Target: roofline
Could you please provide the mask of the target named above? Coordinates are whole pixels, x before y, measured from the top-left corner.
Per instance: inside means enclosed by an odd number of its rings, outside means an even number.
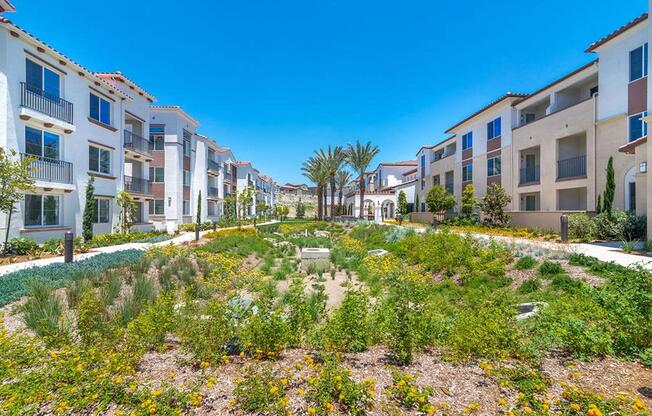
[[[27,42],[34,43],[37,47],[37,51],[41,53],[48,51],[55,55],[59,60],[59,64],[64,65],[70,64],[77,72],[80,77],[87,77],[94,82],[96,86],[100,86],[105,89],[110,93],[125,99],[132,99],[129,95],[102,79],[96,76],[94,72],[86,68],[38,38],[34,35],[14,23],[5,17],[0,17],[0,22],[2,27],[9,31],[11,35],[17,38],[21,37],[20,31],[24,35],[23,39]]]
[[[590,53],[595,51],[596,49],[609,42],[620,35],[648,19],[648,13],[644,11],[644,13],[633,19],[609,34],[598,40],[592,43],[584,52]]]
[[[150,105],[150,108],[155,111],[170,111],[175,112],[179,114],[187,119],[197,127],[200,125],[198,121],[191,116],[184,110],[180,106]]]
[[[492,108],[506,100],[512,98],[521,98],[527,96],[527,94],[506,92],[507,93],[475,112],[456,124],[445,131],[446,134],[453,134],[454,132],[453,130],[486,111]]]
[[[152,103],[157,101],[156,97],[149,93],[121,72],[119,70],[114,72],[95,72],[95,75],[99,77],[108,77],[119,80],[127,85],[131,89],[137,91],[139,95],[143,96]]]
[[[417,153],[417,155],[424,149],[429,149],[431,150],[451,140],[456,138],[456,135],[452,135],[447,138],[442,140],[435,144],[429,146],[427,145],[422,146]]]
[[[534,92],[513,103],[513,107],[525,101],[558,84],[568,79],[597,64],[599,61],[597,58],[586,64],[585,64],[569,73],[554,81]]]
[[[410,162],[382,162],[377,166],[405,166],[409,167],[413,166],[417,166],[417,162],[416,161],[412,161]]]
[[[15,12],[15,6],[8,0],[0,0],[0,12]]]

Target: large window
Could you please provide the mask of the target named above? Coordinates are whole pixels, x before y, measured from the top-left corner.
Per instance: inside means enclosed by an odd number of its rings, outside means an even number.
[[[149,133],[150,135],[150,139],[152,142],[154,147],[153,150],[164,150],[164,125],[150,125]]]
[[[93,93],[89,93],[90,99],[89,117],[95,120],[107,125],[111,125],[111,106],[109,101]]]
[[[29,59],[26,59],[26,84],[31,92],[45,95],[48,98],[55,99],[60,97],[60,75],[56,72]]]
[[[468,149],[473,147],[473,136],[472,132],[470,132],[462,136],[462,148],[463,150]]]
[[[149,214],[152,215],[163,215],[164,213],[164,200],[160,199],[162,200],[156,200],[150,201],[149,206]]]
[[[630,82],[637,80],[648,75],[648,45],[646,42],[645,44],[631,51],[630,52],[629,60],[630,62]]]
[[[639,114],[633,115],[629,117],[629,140],[630,142],[638,139],[642,137],[647,136],[647,123],[641,119],[647,116],[647,111]]]
[[[489,177],[501,175],[501,158],[502,157],[498,156],[487,160],[487,176]]]
[[[36,156],[59,160],[60,136],[49,132],[36,129],[29,127],[25,127],[25,153]]]
[[[164,178],[164,168],[160,167],[150,167],[149,170],[149,179],[154,183],[163,183],[165,179]]]
[[[183,203],[183,215],[190,215],[190,201],[188,200],[184,200]]]
[[[55,226],[60,225],[60,217],[59,213],[60,209],[60,196],[56,195],[35,195],[27,194],[25,197],[25,217],[24,224],[29,227],[42,226]]]
[[[184,170],[183,173],[183,185],[186,186],[190,186],[191,179],[190,171],[188,170]]]
[[[183,130],[183,155],[187,157],[191,157],[191,141],[192,135],[189,131]]]
[[[487,126],[487,136],[488,140],[501,136],[501,118],[499,117],[494,120],[488,123]]]
[[[110,150],[94,146],[89,146],[89,170],[95,172],[106,174],[111,174],[111,154]]]
[[[96,197],[94,206],[93,217],[93,223],[99,224],[106,223],[110,223],[110,211],[111,201],[108,199],[97,199]]]
[[[462,167],[462,181],[465,182],[472,181],[473,179],[473,173],[472,164],[469,164]]]

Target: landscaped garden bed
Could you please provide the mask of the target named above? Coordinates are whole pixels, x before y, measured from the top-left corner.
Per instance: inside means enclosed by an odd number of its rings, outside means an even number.
[[[176,414],[388,414],[550,414],[569,415],[646,414],[652,400],[646,395],[652,384],[652,282],[649,271],[628,269],[587,257],[528,247],[508,246],[447,231],[418,233],[409,229],[368,224],[342,226],[319,222],[282,223],[277,230],[227,230],[204,236],[201,246],[163,247],[138,255],[98,259],[95,264],[81,262],[48,271],[37,269],[7,276],[10,289],[3,303],[7,330],[0,330],[0,414]],[[301,264],[300,247],[329,248],[330,260],[319,267]],[[537,305],[527,317],[519,317],[525,304]],[[382,248],[381,256],[368,252]]]

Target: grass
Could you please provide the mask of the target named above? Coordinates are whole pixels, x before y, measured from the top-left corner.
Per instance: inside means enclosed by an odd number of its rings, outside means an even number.
[[[537,262],[533,257],[529,256],[523,256],[516,262],[515,267],[518,270],[528,270],[533,268],[536,266]]]

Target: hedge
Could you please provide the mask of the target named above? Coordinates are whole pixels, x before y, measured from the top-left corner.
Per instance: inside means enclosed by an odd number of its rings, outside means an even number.
[[[77,273],[89,273],[100,274],[109,269],[120,267],[139,261],[144,255],[144,251],[133,249],[109,253],[102,253],[90,258],[70,263],[55,263],[44,266],[20,270],[0,276],[0,307],[12,302],[28,294],[29,286],[32,281],[47,283],[52,286],[58,288],[65,286]]]

